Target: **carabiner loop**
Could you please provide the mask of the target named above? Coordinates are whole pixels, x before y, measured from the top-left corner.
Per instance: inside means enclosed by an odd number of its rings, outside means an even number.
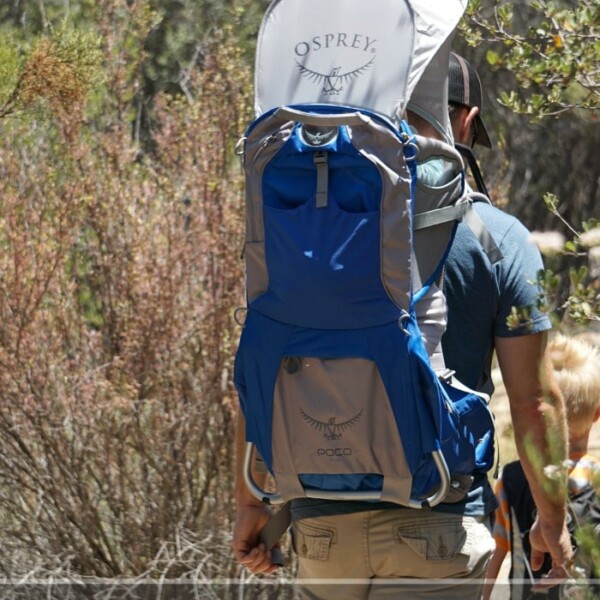
[[[243,156],[245,153],[245,145],[247,138],[248,137],[244,136],[240,138],[236,144],[235,149],[235,154],[238,156]]]
[[[248,310],[248,308],[246,307],[237,307],[234,311],[233,316],[235,321],[239,326],[244,327],[245,325],[245,321]],[[243,312],[244,313],[244,317],[242,322],[239,315]]]
[[[414,135],[410,135],[406,132],[402,131],[400,135],[401,140],[405,148],[408,148],[409,150],[405,152],[405,159],[408,161],[415,161],[418,151],[418,146],[416,143]]]
[[[406,335],[410,337],[410,332],[405,328],[403,324],[408,318],[409,321],[411,317],[408,313],[404,312],[399,318],[398,321],[398,325],[401,331]]]

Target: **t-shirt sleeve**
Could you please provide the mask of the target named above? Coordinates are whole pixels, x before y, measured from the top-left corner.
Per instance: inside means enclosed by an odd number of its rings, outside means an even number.
[[[538,281],[538,274],[543,268],[543,262],[540,252],[531,239],[529,231],[519,222],[515,221],[505,234],[500,244],[500,250],[504,256],[495,267],[499,294],[499,304],[494,326],[494,335],[501,337],[507,337],[518,336],[541,332],[552,328],[549,316],[539,309],[542,291]],[[509,324],[508,320],[513,310],[513,306],[517,309],[520,319],[515,328],[514,323]]]

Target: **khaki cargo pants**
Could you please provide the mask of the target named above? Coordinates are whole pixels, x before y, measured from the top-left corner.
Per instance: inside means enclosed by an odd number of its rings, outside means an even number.
[[[293,545],[299,559],[298,584],[302,600],[361,600],[400,599],[479,600],[487,563],[494,549],[489,519],[407,509],[391,509],[307,519],[295,522],[292,531]]]

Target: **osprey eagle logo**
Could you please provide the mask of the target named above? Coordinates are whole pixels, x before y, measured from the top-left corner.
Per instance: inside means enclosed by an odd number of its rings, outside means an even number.
[[[296,60],[296,63],[302,76],[317,84],[322,85],[322,94],[331,96],[338,95],[344,90],[344,85],[353,80],[359,77],[370,68],[376,58],[374,57],[368,62],[354,70],[341,73],[342,67],[337,66],[331,69],[327,75],[310,69]]]
[[[331,417],[326,421],[317,420],[306,413],[301,409],[302,416],[309,425],[318,431],[323,433],[324,438],[331,441],[342,439],[342,433],[356,425],[363,413],[363,408],[353,417],[345,421],[338,423],[336,421],[336,417]]]

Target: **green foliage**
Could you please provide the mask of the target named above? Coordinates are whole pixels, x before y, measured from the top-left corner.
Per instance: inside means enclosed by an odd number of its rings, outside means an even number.
[[[104,0],[11,0],[0,3],[0,27],[11,32],[14,39],[21,43],[26,42],[33,37],[47,34],[49,29],[66,19],[76,27],[85,29],[93,22],[96,11],[102,8]]]
[[[537,0],[527,4],[495,0],[493,4],[471,2],[468,11],[469,19],[463,24],[463,32],[473,46],[482,42],[493,44],[486,54],[489,65],[496,69],[505,68],[515,79],[519,89],[501,93],[501,103],[518,113],[528,114],[536,118],[555,116],[565,111],[576,109],[594,112],[600,105],[600,79],[597,74],[600,61],[600,6],[596,0],[581,0],[575,3],[564,0]]]
[[[553,309],[559,314],[562,321],[581,325],[591,321],[600,320],[600,273],[593,264],[593,259],[590,253],[600,246],[600,230],[597,219],[590,219],[583,222],[579,231],[561,216],[559,198],[550,192],[544,196],[545,207],[560,220],[572,234],[572,238],[566,241],[562,252],[563,256],[577,261],[583,259],[587,263],[576,266],[561,267],[568,278],[568,294],[562,305],[554,305]],[[546,298],[557,297],[560,276],[548,269],[540,278],[539,282]]]
[[[6,63],[6,77],[1,94],[0,119],[28,109],[46,109],[60,119],[71,118],[82,105],[89,90],[100,80],[100,58],[99,37],[93,33],[75,30],[65,22],[49,35],[44,35],[33,43],[30,51],[24,56],[20,56],[15,46],[9,43],[3,44]]]
[[[17,84],[23,63],[23,58],[16,43],[5,35],[0,38],[0,106],[5,106]]]
[[[569,270],[570,290],[570,295],[567,301],[566,312],[566,316],[571,320],[579,324],[584,324],[591,320],[600,320],[600,296],[597,288],[596,281],[590,281],[588,268],[584,266],[577,268],[572,268]]]
[[[507,318],[507,326],[511,329],[517,329],[526,328],[531,325],[531,309],[528,307],[518,308],[514,306],[511,309],[511,314]]]

